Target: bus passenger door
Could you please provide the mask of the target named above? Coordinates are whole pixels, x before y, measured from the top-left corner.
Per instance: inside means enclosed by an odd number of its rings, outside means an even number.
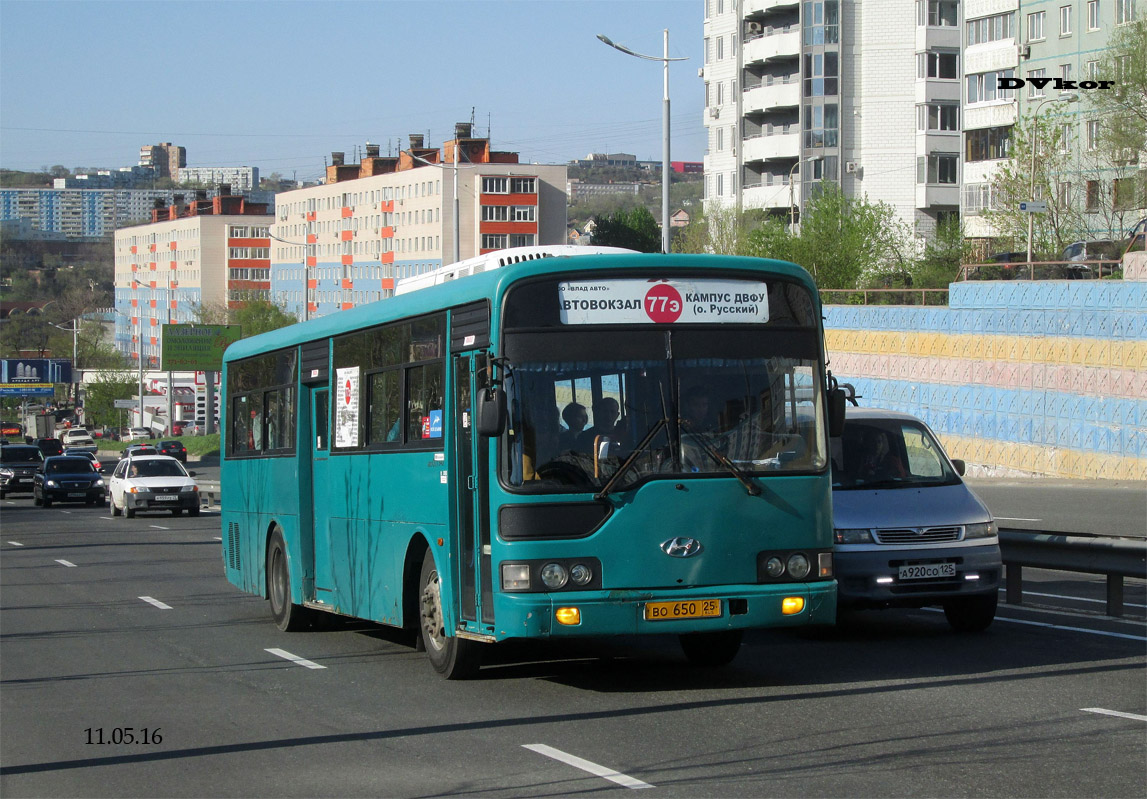
[[[333,574],[330,553],[329,526],[329,503],[324,495],[330,480],[327,470],[329,461],[330,444],[329,391],[324,387],[310,387],[311,443],[309,455],[311,468],[310,497],[310,514],[313,534],[314,556],[314,600],[321,603],[333,604],[335,600]]]
[[[488,439],[474,435],[474,398],[488,383],[486,354],[464,353],[454,357],[455,425],[452,458],[455,465],[454,495],[455,503],[454,550],[458,555],[455,575],[460,605],[460,617],[464,622],[493,624],[493,615],[490,534],[487,509],[489,476],[484,467],[490,444]]]

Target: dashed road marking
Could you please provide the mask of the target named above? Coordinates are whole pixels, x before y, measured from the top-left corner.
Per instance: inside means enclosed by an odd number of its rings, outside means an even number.
[[[1083,708],[1081,712],[1086,712],[1111,716],[1147,722],[1147,715],[1142,715],[1099,708]]]
[[[298,665],[303,666],[309,669],[326,669],[327,667],[309,660],[300,657],[281,649],[275,648],[268,648],[264,650],[272,654],[290,661]]]
[[[67,560],[62,559],[58,559],[54,561],[66,567],[77,567],[77,565]]]
[[[149,596],[141,596],[138,598],[160,609],[172,609],[171,605],[168,605]]]
[[[611,769],[543,744],[531,744],[522,746],[527,749],[567,764],[631,789],[642,789],[655,787],[649,784]]]

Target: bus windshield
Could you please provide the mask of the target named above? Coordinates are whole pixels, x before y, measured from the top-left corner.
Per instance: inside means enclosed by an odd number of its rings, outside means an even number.
[[[601,490],[637,451],[637,455],[612,486],[620,490],[654,477],[729,475],[732,470],[751,475],[820,471],[826,464],[816,337],[811,332],[740,327],[734,330],[706,328],[625,331],[530,332],[528,342],[507,341],[508,352],[522,352],[524,359],[508,363],[506,386],[510,412],[510,429],[502,460],[502,481],[521,490],[580,492]]]

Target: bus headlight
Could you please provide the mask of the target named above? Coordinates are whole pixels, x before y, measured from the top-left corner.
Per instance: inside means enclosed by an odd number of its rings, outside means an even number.
[[[502,576],[502,589],[508,591],[515,591],[528,590],[530,587],[530,570],[528,564],[514,563],[503,563],[501,568]]]
[[[565,567],[557,563],[548,563],[542,567],[540,574],[540,578],[542,582],[548,589],[557,590],[565,586],[569,578],[569,573]]]
[[[586,586],[593,578],[593,573],[590,568],[582,564],[578,563],[573,566],[570,570],[570,579],[576,586]]]
[[[994,537],[997,533],[997,529],[994,521],[986,523],[965,525],[965,539]]]
[[[787,569],[791,577],[796,580],[801,580],[808,576],[810,569],[810,564],[807,557],[799,552],[790,556],[787,563]]]

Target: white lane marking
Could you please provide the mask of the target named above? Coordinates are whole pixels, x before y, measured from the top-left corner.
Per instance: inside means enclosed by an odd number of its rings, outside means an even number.
[[[266,648],[267,652],[295,663],[310,669],[326,669],[327,667],[306,659],[300,657],[281,649],[275,648]]]
[[[1147,715],[1141,715],[1111,710],[1100,708],[1084,708],[1080,711],[1106,715],[1134,720],[1147,722]]]
[[[155,525],[150,525],[151,528],[156,529],[164,530],[168,530],[171,528]]]
[[[1073,601],[1094,603],[1101,604],[1106,604],[1106,600],[1102,599],[1078,597],[1074,596],[1052,594],[1026,591],[1025,589],[1024,596],[1030,596],[1061,599]],[[1147,605],[1135,603],[1124,602],[1124,607],[1145,608]],[[1001,587],[1000,591],[1006,594],[1006,589]]]
[[[1042,519],[1030,518],[1008,517],[1000,517],[996,516],[998,517],[993,517],[997,520],[1011,521],[1034,522],[1038,522],[1043,521]]]
[[[213,541],[214,540],[219,541],[222,541],[222,538],[220,537],[214,537]]]
[[[57,512],[70,515],[71,513],[72,512],[68,511],[61,510]]]
[[[1093,629],[1026,620],[1005,617],[997,615],[993,621],[1015,623],[1058,630],[1078,632],[1089,634],[1147,642],[1147,636],[1142,636],[1102,631]],[[926,608],[921,609],[930,612],[944,612],[939,608]]]
[[[654,786],[592,762],[569,754],[544,744],[522,745],[527,749],[575,767],[628,788],[637,789],[652,788]]]
[[[25,545],[21,543],[14,541],[8,541],[7,543],[13,546],[19,547],[23,547]]]
[[[160,609],[172,609],[172,607],[149,596],[141,596],[138,598]]]
[[[61,559],[57,559],[56,562],[66,567],[77,567],[77,565],[69,561]]]
[[[98,518],[100,518],[106,520],[115,520],[111,517],[105,516],[102,516]]]

